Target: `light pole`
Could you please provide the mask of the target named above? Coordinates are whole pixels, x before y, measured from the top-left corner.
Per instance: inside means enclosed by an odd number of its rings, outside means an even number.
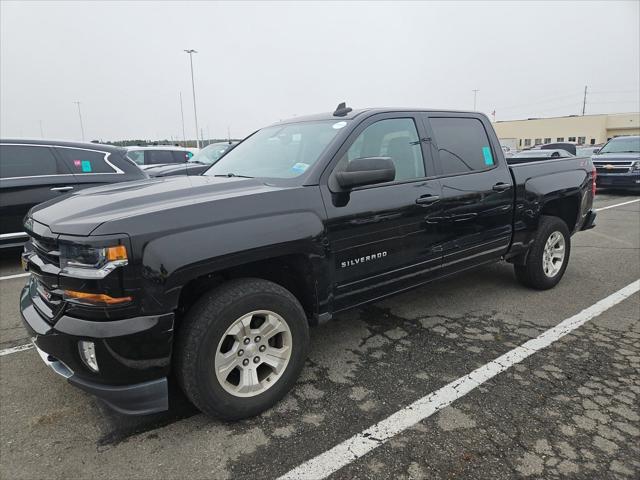
[[[194,78],[193,67],[192,54],[198,52],[193,49],[185,49],[184,51],[189,54],[190,62],[191,73],[192,87],[193,97],[194,111],[195,125],[197,148],[200,148],[200,140],[198,134],[198,124],[197,119],[196,100],[195,89]]]
[[[76,101],[72,103],[74,103],[77,105],[79,117],[80,124],[81,130],[81,136],[83,143],[85,140],[84,130],[81,112],[81,108],[80,106],[81,102],[80,101]]]
[[[473,110],[476,111],[477,99],[477,94],[479,90],[478,89],[474,89],[472,90],[474,93],[474,105]]]
[[[183,104],[181,90],[179,93],[180,104],[181,114],[182,125],[183,143],[183,147],[187,147],[186,142],[185,126],[184,121]]]

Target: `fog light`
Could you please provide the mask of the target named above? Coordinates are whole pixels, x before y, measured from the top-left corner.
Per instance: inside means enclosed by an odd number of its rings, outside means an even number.
[[[82,340],[78,342],[80,356],[85,365],[91,370],[95,372],[99,371],[97,360],[95,353],[95,344],[91,341],[86,341]]]

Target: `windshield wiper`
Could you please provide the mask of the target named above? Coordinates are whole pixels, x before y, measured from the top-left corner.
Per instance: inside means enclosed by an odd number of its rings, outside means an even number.
[[[225,174],[217,174],[212,176],[217,177],[225,177],[230,178],[230,177],[249,178],[254,178],[254,177],[236,174],[234,173],[229,173]]]

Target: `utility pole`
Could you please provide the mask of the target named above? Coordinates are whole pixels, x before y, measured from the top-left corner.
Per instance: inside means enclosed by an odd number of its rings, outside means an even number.
[[[198,51],[191,49],[185,49],[184,51],[189,54],[191,71],[192,89],[193,97],[194,111],[195,127],[197,148],[200,148],[200,140],[198,137],[198,124],[197,120],[196,99],[195,91],[194,76],[193,67],[192,54]]]
[[[83,142],[85,141],[85,137],[83,124],[81,112],[81,108],[80,106],[81,102],[80,101],[76,101],[72,103],[74,103],[77,105],[79,118],[81,130],[81,137]]]
[[[183,147],[187,147],[186,142],[185,126],[184,121],[183,105],[181,92],[179,92],[180,105],[181,113],[182,128],[183,140]]]
[[[587,87],[585,84],[584,91],[583,103],[582,112],[582,116],[586,115],[585,114],[586,104],[587,91]]]
[[[477,99],[477,94],[479,90],[478,89],[474,89],[472,90],[474,93],[474,103],[473,110],[476,111]]]
[[[43,137],[44,139],[43,127],[42,120],[39,120],[40,134],[42,139]]]

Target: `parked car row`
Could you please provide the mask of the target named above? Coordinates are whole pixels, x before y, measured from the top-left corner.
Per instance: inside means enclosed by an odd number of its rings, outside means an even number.
[[[156,165],[161,165],[187,162],[199,149],[186,148],[174,146],[130,146],[126,148],[128,157],[143,169]]]
[[[149,178],[127,155],[127,151],[123,148],[99,144],[92,144],[38,140],[20,140],[2,139],[0,143],[0,247],[20,247],[28,237],[23,230],[23,218],[34,205],[56,199],[65,194],[93,186]]]
[[[612,188],[640,191],[640,136],[619,136],[611,139],[603,146],[596,145],[580,147],[570,143],[559,143],[543,145],[530,149],[521,151],[506,157],[509,164],[515,164],[537,160],[561,159],[575,156],[591,158],[597,171],[597,186],[603,188]]]
[[[21,247],[27,237],[22,228],[23,219],[29,210],[33,206],[88,187],[147,178],[175,175],[196,175],[202,173],[220,158],[231,147],[238,142],[223,142],[211,144],[201,150],[168,146],[138,147],[118,147],[105,145],[41,140],[22,140],[2,139],[0,143],[0,248]]]

